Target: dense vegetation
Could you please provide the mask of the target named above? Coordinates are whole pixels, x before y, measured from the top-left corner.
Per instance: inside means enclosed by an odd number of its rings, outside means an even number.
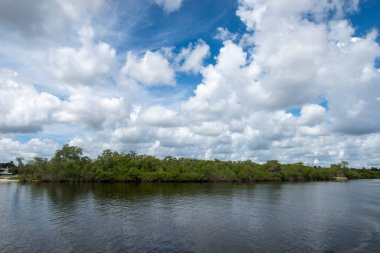
[[[332,180],[336,177],[346,177],[350,179],[380,178],[380,169],[376,168],[366,169],[349,169],[347,161],[332,165],[328,168],[308,166],[301,163],[289,164],[281,164],[275,160],[269,161],[264,164],[260,164],[249,161],[237,161],[201,160],[182,158],[178,159],[170,156],[161,159],[145,155],[139,155],[134,152],[126,153],[113,152],[110,150],[106,150],[94,160],[82,155],[82,148],[65,145],[50,160],[38,157],[24,165],[22,157],[17,159],[18,163],[17,171],[21,180],[28,181],[32,180],[47,181],[100,182],[194,182],[253,182],[276,181],[307,181]]]

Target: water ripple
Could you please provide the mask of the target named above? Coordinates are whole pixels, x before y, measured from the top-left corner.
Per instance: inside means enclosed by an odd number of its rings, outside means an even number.
[[[95,184],[81,185],[57,184],[0,184],[0,252],[7,252],[253,252],[380,252],[380,211],[378,207],[380,202],[380,180],[362,180],[341,184],[336,183],[282,184],[241,185],[233,184],[187,184],[117,185]]]

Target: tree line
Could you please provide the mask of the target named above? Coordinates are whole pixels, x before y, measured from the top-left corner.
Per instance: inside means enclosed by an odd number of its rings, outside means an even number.
[[[349,168],[348,163],[344,161],[326,168],[306,165],[302,163],[282,164],[275,160],[268,161],[263,164],[256,163],[249,160],[245,161],[202,160],[186,158],[177,158],[170,156],[161,159],[148,155],[143,155],[132,152],[127,153],[105,150],[95,159],[84,156],[82,148],[74,146],[65,145],[57,151],[51,159],[36,157],[24,164],[23,158],[17,158],[18,165],[15,169],[21,181],[55,181],[86,182],[257,182],[290,181],[310,181],[333,180],[337,177],[345,177],[349,179],[365,179],[380,178],[380,168],[360,169]]]

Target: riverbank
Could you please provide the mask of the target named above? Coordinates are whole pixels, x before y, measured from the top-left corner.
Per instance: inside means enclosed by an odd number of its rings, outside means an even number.
[[[184,181],[152,180],[154,181],[141,180],[137,181],[117,180],[100,181],[91,180],[93,181],[69,180],[54,180],[24,179],[4,180],[0,182],[10,182],[33,183],[41,183],[76,184],[124,184],[129,185],[160,184],[222,184],[277,184],[300,183],[335,182],[345,182],[361,180],[369,180],[380,179],[378,178],[357,178],[351,179],[344,177],[334,177],[334,178],[319,180],[255,180],[247,181],[227,180],[215,181],[197,180],[189,181],[191,180]]]
[[[0,177],[0,183],[16,182],[20,182],[18,181],[20,180],[11,178],[6,178],[2,177],[1,179]]]
[[[285,182],[330,181],[344,179],[369,179],[380,178],[380,168],[360,169],[349,168],[346,161],[325,167],[306,165],[302,163],[283,164],[276,160],[271,160],[264,163],[256,163],[250,160],[242,161],[202,160],[188,158],[177,158],[169,156],[162,158],[146,155],[140,155],[133,152],[127,153],[120,153],[106,150],[95,159],[83,156],[81,148],[67,145],[56,152],[55,156],[50,159],[37,157],[26,164],[20,164],[17,168],[17,172],[21,181],[86,182],[240,182],[244,183],[265,182]]]

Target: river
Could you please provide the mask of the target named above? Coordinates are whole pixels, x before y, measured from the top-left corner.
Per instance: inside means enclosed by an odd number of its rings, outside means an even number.
[[[0,252],[249,252],[380,252],[380,180],[358,180],[341,183],[329,182],[267,184],[231,184],[227,183],[215,184],[206,183],[202,184],[185,183],[179,184],[108,184],[0,183]]]

